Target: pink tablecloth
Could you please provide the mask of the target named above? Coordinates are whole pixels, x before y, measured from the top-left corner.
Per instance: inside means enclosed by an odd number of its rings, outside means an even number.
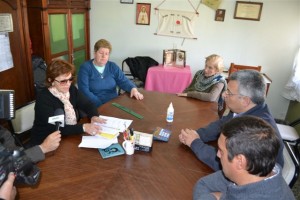
[[[146,80],[145,89],[151,91],[156,91],[168,93],[179,93],[183,91],[191,82],[192,78],[190,67],[188,64],[185,68],[173,67],[163,67],[163,65],[158,65],[160,66],[150,67],[148,70]]]

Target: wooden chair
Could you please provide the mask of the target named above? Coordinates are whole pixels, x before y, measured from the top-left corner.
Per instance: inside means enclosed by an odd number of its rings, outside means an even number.
[[[240,70],[256,70],[260,72],[261,70],[261,66],[254,66],[240,65],[232,63],[231,64],[228,72],[228,76],[232,75],[230,74]]]
[[[233,73],[240,70],[255,70],[260,72],[261,70],[261,66],[252,66],[242,65],[238,65],[233,63],[232,62],[228,71],[228,77]],[[226,104],[224,101],[223,105],[223,109],[218,111],[218,114],[220,118],[224,115],[226,115],[228,113],[228,109],[226,112]],[[267,89],[266,94],[268,91],[268,86]],[[228,79],[227,80],[228,82]]]

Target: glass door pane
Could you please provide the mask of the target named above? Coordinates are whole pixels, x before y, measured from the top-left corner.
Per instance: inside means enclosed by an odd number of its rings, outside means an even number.
[[[50,40],[51,54],[54,54],[66,51],[68,51],[68,45],[67,22],[67,14],[51,14],[49,15],[50,33]]]
[[[61,60],[69,61],[69,56],[67,55],[64,55],[56,57],[52,58],[54,59],[63,59]]]
[[[72,26],[73,44],[73,48],[77,48],[83,46],[85,46],[86,41],[85,40],[85,14],[83,13],[75,13],[77,14],[72,14]]]

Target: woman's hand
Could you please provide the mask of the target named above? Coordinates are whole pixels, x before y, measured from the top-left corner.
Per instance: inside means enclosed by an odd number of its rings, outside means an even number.
[[[186,97],[187,95],[187,93],[177,93],[177,96],[181,96]]]
[[[130,95],[131,98],[134,97],[138,100],[142,100],[144,98],[143,94],[140,93],[137,89],[138,88],[132,88]]]
[[[96,123],[105,124],[107,120],[100,117],[94,116],[91,118],[91,123]]]
[[[96,123],[85,123],[84,125],[83,123],[83,128],[84,132],[89,133],[87,134],[94,135],[99,134],[102,129],[101,126],[100,126]]]

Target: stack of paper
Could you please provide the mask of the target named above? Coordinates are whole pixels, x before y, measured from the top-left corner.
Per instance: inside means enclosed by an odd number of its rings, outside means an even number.
[[[102,124],[98,123],[98,124],[102,129],[98,136],[100,136],[107,139],[112,139],[116,138],[119,134],[119,133],[124,131],[129,127],[132,122],[132,120],[129,120],[117,118],[113,117],[103,116],[100,115],[100,117],[107,120],[105,124]]]
[[[97,123],[97,125],[101,126],[102,130],[101,131],[98,135],[94,136],[83,136],[82,139],[81,144],[80,142],[79,147],[92,148],[99,148],[103,149],[109,147],[111,144],[118,143],[118,142],[117,138],[120,132],[122,132],[128,128],[132,122],[132,120],[129,120],[112,117],[104,116],[99,116],[102,118],[107,120],[105,124],[103,124]]]
[[[82,136],[82,140],[80,144],[79,143],[79,147],[90,148],[99,148],[104,149],[110,146],[111,144],[118,143],[118,139],[117,138],[111,139],[107,139],[97,136]]]

